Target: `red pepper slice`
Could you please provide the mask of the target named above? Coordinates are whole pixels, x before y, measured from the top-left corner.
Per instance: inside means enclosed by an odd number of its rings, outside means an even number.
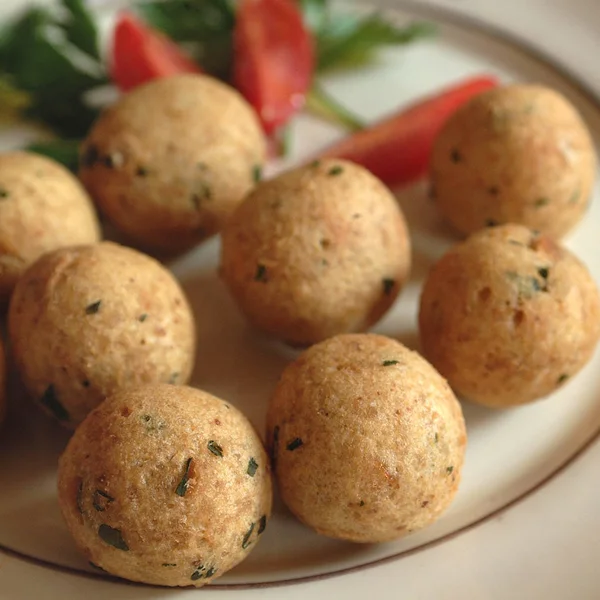
[[[434,141],[448,118],[461,106],[475,96],[498,85],[498,80],[491,76],[480,76],[465,81],[404,109],[372,126],[356,133],[327,149],[321,156],[347,159],[365,167],[389,186],[396,186],[413,182],[427,173]]]
[[[242,0],[238,9],[234,34],[234,85],[257,111],[266,133],[270,134],[283,125],[304,106],[305,96],[310,87],[314,68],[314,54],[312,37],[304,24],[301,12],[292,0]]]
[[[130,13],[124,12],[119,15],[114,32],[112,52],[111,71],[111,77],[120,90],[125,92],[154,79],[184,73],[202,73],[200,67],[180,49],[178,45],[160,32],[150,27]]]

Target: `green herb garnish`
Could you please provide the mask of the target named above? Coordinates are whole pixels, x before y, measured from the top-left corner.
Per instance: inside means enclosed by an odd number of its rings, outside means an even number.
[[[175,492],[179,497],[184,497],[188,490],[189,484],[189,477],[190,469],[194,458],[188,458],[185,465],[184,472],[183,476],[176,488]]]
[[[535,202],[535,206],[536,208],[540,208],[548,205],[549,203],[549,199],[545,197],[540,197],[542,198],[538,198]]]
[[[86,307],[85,312],[88,315],[92,315],[98,313],[100,309],[102,303],[101,299],[97,301],[90,304]]]
[[[260,165],[255,165],[252,170],[252,179],[254,183],[259,183],[262,179],[262,166]]]
[[[207,579],[213,577],[216,573],[218,569],[215,567],[209,567],[209,568],[206,573],[205,578]]]
[[[386,295],[390,295],[395,285],[395,280],[390,278],[386,278],[382,280],[384,294]]]
[[[561,374],[558,379],[557,382],[559,385],[565,382],[569,379],[569,375],[567,374]]]
[[[148,315],[147,313],[143,313],[138,317],[138,321],[142,323],[146,321],[148,317]]]
[[[54,385],[50,384],[40,400],[41,404],[51,411],[54,416],[60,421],[68,421],[70,417],[68,412],[61,403],[58,398],[55,390]]]
[[[328,121],[338,123],[351,132],[355,132],[365,128],[366,123],[347,109],[325,91],[322,87],[314,82],[306,99],[306,108],[312,113]],[[314,161],[310,166],[318,166],[319,161]]]
[[[434,438],[434,442],[437,444],[439,440],[439,435],[436,431]]]
[[[329,176],[337,176],[343,173],[343,169],[340,165],[336,165],[329,170],[328,173]]]
[[[101,490],[95,490],[93,497],[92,504],[95,510],[100,512],[104,512],[115,499],[105,492]]]
[[[267,522],[267,517],[268,516],[264,515],[259,519],[258,526],[257,535],[261,535],[263,533],[266,528]]]
[[[255,526],[255,525],[254,521],[250,526],[249,530],[246,533],[243,538],[242,543],[242,549],[246,549],[251,544],[250,539],[254,530]]]
[[[140,166],[138,166],[136,170],[136,176],[140,177],[144,177],[148,176],[149,172],[149,171],[146,167]]]
[[[175,567],[178,565],[175,563],[162,563],[161,567]]]
[[[5,188],[1,187],[0,188],[0,199],[4,199],[3,200],[9,197],[9,193]]]
[[[28,151],[43,155],[60,163],[73,172],[77,172],[79,163],[79,154],[80,140],[52,140],[54,141],[36,143],[32,144],[27,147]]]
[[[169,384],[174,385],[176,384],[180,376],[180,374],[179,372],[175,372],[170,375],[168,381]]]
[[[397,360],[384,360],[382,364],[384,367],[391,366],[398,364],[399,364],[399,361]]]
[[[252,456],[248,464],[247,470],[247,474],[252,477],[255,475],[259,465],[258,464]]]
[[[452,473],[454,469],[454,466],[450,466],[446,468],[446,472],[449,474],[453,474]]]
[[[113,528],[106,524],[102,524],[99,526],[98,533],[99,537],[106,543],[112,546],[117,549],[125,551],[129,551],[129,547],[125,541],[120,530]]]
[[[204,573],[206,569],[203,565],[199,565],[196,569],[192,574],[191,576],[191,580],[194,581],[201,579],[204,575]]]
[[[262,282],[267,282],[268,278],[266,266],[262,264],[258,264],[254,278],[255,281]]]
[[[210,440],[207,445],[209,451],[216,456],[221,457],[223,457],[223,451],[221,446],[217,444],[214,440]]]
[[[303,446],[303,440],[297,437],[288,443],[286,447],[288,451],[293,451],[302,446]]]

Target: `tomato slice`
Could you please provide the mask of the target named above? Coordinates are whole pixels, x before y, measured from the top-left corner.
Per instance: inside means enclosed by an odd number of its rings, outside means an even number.
[[[348,159],[365,167],[389,186],[397,186],[415,181],[427,173],[435,139],[449,117],[461,106],[475,96],[498,85],[498,80],[490,76],[480,76],[469,79],[404,109],[372,126],[356,133],[327,149],[321,156]]]
[[[242,0],[238,9],[234,37],[234,84],[256,110],[266,132],[270,134],[285,123],[304,106],[305,96],[310,87],[314,68],[314,53],[312,37],[304,24],[301,12],[292,0]]]
[[[200,67],[171,40],[160,32],[155,30],[128,12],[124,12],[119,15],[114,32],[111,65],[111,77],[120,90],[125,92],[153,79],[170,76],[181,73],[202,73]]]

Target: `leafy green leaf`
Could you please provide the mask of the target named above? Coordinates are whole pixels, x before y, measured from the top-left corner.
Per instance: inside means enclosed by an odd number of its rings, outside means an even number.
[[[186,49],[198,62],[206,72],[225,79],[229,79],[233,60],[233,46],[232,37],[235,24],[235,11],[229,0],[173,0],[167,1],[155,0],[147,3],[141,3],[137,10],[148,23],[174,40],[184,44]]]
[[[101,60],[98,41],[98,31],[95,23],[91,15],[81,0],[62,0],[62,3],[67,12],[67,16],[63,24],[63,28],[67,38],[71,43],[85,53],[98,60]]]
[[[300,6],[302,11],[305,24],[310,29],[313,34],[318,34],[324,27],[329,17],[329,13],[327,0],[300,0]]]
[[[80,140],[55,140],[55,141],[36,143],[27,147],[27,150],[41,154],[55,160],[74,172],[78,171],[78,161],[79,149],[81,142]]]
[[[17,21],[7,26],[0,35],[0,71],[16,89],[29,94],[31,100],[24,112],[25,116],[39,121],[51,127],[60,136],[69,138],[83,137],[99,113],[84,102],[84,94],[93,88],[105,82],[105,77],[85,71],[76,66],[68,54],[68,47],[51,37],[52,28],[61,27],[61,23],[49,11],[39,8],[33,8],[24,13]]]
[[[316,83],[313,84],[307,98],[306,108],[312,113],[334,124],[340,125],[353,132],[363,129],[365,125],[358,117],[353,114],[328,94]]]
[[[403,27],[397,27],[384,18],[376,14],[363,18],[357,18],[353,16],[329,20],[328,26],[317,35],[318,72],[322,72],[328,70],[361,66],[371,61],[377,51],[386,46],[408,44],[425,37],[431,36],[434,31],[433,26],[427,23],[416,22]]]

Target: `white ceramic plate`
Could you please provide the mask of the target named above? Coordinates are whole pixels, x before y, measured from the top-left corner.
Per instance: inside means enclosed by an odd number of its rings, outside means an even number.
[[[76,551],[61,520],[55,493],[55,464],[68,437],[18,396],[14,397],[10,419],[0,439],[0,598],[13,600],[81,598],[166,599],[182,594],[203,598],[289,600],[306,597],[358,599],[369,595],[384,598],[593,600],[600,598],[599,552],[600,452],[600,356],[599,352],[585,370],[550,399],[502,413],[465,405],[470,440],[462,487],[452,507],[435,526],[396,543],[374,546],[347,545],[318,536],[295,521],[279,503],[263,540],[247,561],[203,591],[180,591],[124,583],[95,573]],[[471,74],[491,71],[506,81],[519,80],[546,83],[564,92],[582,111],[598,143],[600,139],[600,73],[597,69],[597,36],[600,31],[600,6],[596,0],[503,0],[443,0],[407,3],[387,1],[390,19],[424,17],[441,25],[437,40],[383,53],[377,67],[326,80],[328,89],[368,119],[374,119],[404,103]],[[280,371],[294,355],[248,330],[215,275],[217,248],[216,240],[171,265],[191,298],[198,320],[199,350],[194,383],[238,405],[262,430],[265,405]],[[393,310],[376,329],[416,347],[416,309],[420,284],[430,264],[453,242],[427,199],[423,183],[399,196],[411,226],[415,251],[414,275]],[[588,263],[596,281],[600,281],[599,241],[600,198],[596,197],[588,216],[566,243]],[[294,156],[288,164],[272,165],[273,173],[314,152],[340,133],[306,116],[296,123]],[[28,136],[27,129],[17,128],[0,134],[0,148],[12,147]],[[26,2],[1,0],[0,15]]]

